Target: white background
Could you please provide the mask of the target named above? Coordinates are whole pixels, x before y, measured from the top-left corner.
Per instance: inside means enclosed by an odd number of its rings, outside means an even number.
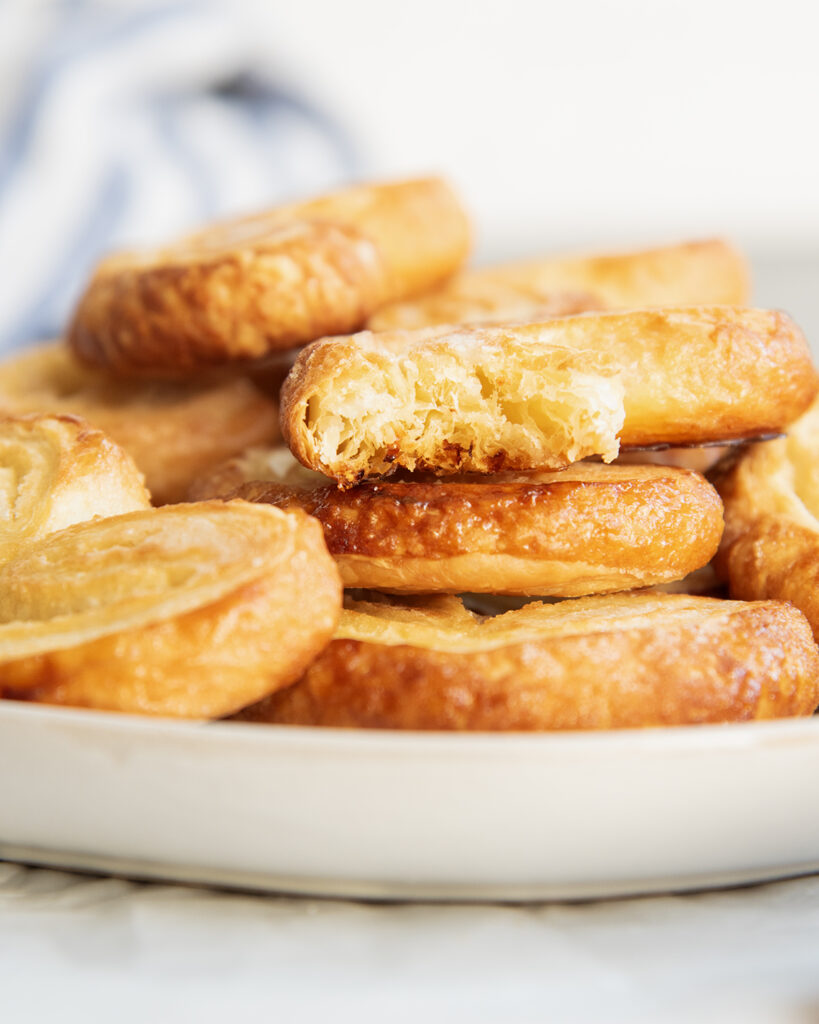
[[[819,69],[816,53],[819,6],[806,0],[563,0],[416,0],[412,2],[301,0],[297,3],[258,3],[256,12],[266,27],[270,58],[349,124],[367,151],[373,173],[391,175],[429,168],[453,176],[480,220],[482,248],[502,250],[584,246],[726,232],[752,248],[819,248],[819,136],[817,132]]]
[[[453,179],[476,221],[476,262],[564,251],[614,248],[723,234],[736,242],[751,256],[756,284],[754,303],[789,309],[814,341],[819,337],[819,309],[813,298],[819,278],[819,61],[816,57],[819,5],[809,0],[417,0],[411,3],[380,0],[212,0],[236,31],[225,33],[225,48],[240,46],[290,94],[305,97],[346,129],[358,149],[360,176],[375,178],[441,172]],[[108,151],[99,135],[120,130],[115,114],[91,125],[45,122],[48,143],[27,180],[36,199],[16,211],[14,239],[0,244],[8,304],[28,289],[51,252],[57,253],[72,207],[69,168],[59,145]],[[48,0],[6,0],[0,6],[0,121],[14,106],[18,86],[58,8]],[[116,245],[159,241],[189,227],[193,215],[182,183],[166,175],[159,188],[144,190]],[[241,150],[219,157],[223,212],[257,206],[282,198],[257,166],[253,174]],[[219,65],[219,53],[193,38],[173,41],[173,61],[183,68]],[[98,0],[101,7],[144,8],[157,0]],[[323,170],[302,167],[303,192],[315,190]],[[169,76],[167,51],[153,54],[163,83]],[[106,106],[96,100],[92,111],[99,120]]]
[[[819,250],[819,62],[816,57],[819,5],[809,0],[414,0],[410,3],[377,0],[213,0],[238,23],[246,23],[258,61],[289,89],[308,97],[347,127],[361,149],[365,174],[396,177],[423,171],[443,171],[459,185],[479,223],[479,251],[504,252],[607,245],[725,232],[754,249]],[[0,114],[14,99],[16,86],[55,4],[42,0],[6,0],[0,11]],[[108,0],[107,6],[145,8],[151,0]]]

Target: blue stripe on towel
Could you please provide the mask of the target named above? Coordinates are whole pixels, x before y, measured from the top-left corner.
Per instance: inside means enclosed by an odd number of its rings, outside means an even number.
[[[70,72],[75,64],[119,42],[130,42],[136,32],[155,29],[161,23],[188,13],[202,6],[193,0],[183,0],[152,9],[128,13],[95,11],[93,18],[84,18],[77,24],[77,8],[89,6],[81,2],[61,5],[64,17],[54,31],[52,38],[32,69],[11,125],[0,138],[0,199],[11,175],[22,169],[37,127],[38,115],[58,85],[58,79]]]
[[[105,250],[134,241],[160,240],[176,230],[259,203],[272,203],[353,177],[359,172],[356,150],[343,129],[253,64],[257,43],[251,28],[243,26],[241,6],[192,0],[171,0],[124,11],[90,0],[66,0],[56,8],[18,90],[18,100],[0,128],[0,224],[6,289],[0,312],[0,350],[60,333],[87,275]],[[180,73],[174,46],[163,45],[169,33],[191,39]],[[160,196],[177,221],[169,226],[161,212],[152,220],[152,196]],[[220,125],[235,143],[235,153],[219,138]],[[237,193],[249,182],[255,183],[252,199]],[[156,66],[141,64],[142,53],[156,54]]]
[[[75,236],[63,241],[60,254],[49,277],[43,280],[41,289],[36,299],[23,313],[19,321],[8,329],[3,348],[14,350],[33,340],[42,340],[59,334],[65,304],[78,290],[85,277],[84,268],[96,260],[107,239],[111,236],[127,205],[131,189],[128,172],[122,167],[111,167],[84,216],[82,230]]]

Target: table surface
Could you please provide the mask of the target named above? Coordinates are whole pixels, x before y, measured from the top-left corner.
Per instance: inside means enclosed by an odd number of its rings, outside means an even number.
[[[725,891],[586,903],[506,905],[382,904],[241,894],[188,886],[140,883],[0,863],[0,1019],[11,1021],[231,1021],[253,1019],[266,1009],[283,1021],[402,1021],[683,1020],[807,1022],[819,1020],[819,876]]]

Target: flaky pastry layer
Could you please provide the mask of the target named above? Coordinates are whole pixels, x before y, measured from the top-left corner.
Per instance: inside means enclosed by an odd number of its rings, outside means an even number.
[[[277,402],[261,394],[253,384],[243,378],[188,384],[165,382],[126,382],[81,365],[62,341],[36,347],[0,364],[0,413],[52,412],[79,415],[103,430],[131,455],[143,474],[155,505],[183,500],[192,482],[225,460],[253,445],[272,443],[279,435]]]
[[[281,425],[293,454],[306,466],[350,486],[367,477],[388,474],[399,468],[445,473],[560,468],[591,455],[600,455],[610,462],[618,452],[617,436],[623,424],[623,390],[606,356],[581,353],[551,343],[534,331],[525,336],[515,329],[466,329],[374,334],[369,332],[316,342],[299,357],[282,389]]]
[[[74,524],[100,517],[114,516],[149,507],[150,502],[143,478],[130,456],[100,431],[75,416],[36,416],[4,417],[0,416],[0,564],[13,558],[22,547]]]
[[[297,725],[432,730],[525,730],[604,729],[748,720],[810,714],[819,702],[819,656],[806,620],[796,609],[778,602],[744,603],[676,595],[649,595],[584,598],[550,605],[538,603],[488,619],[468,613],[457,598],[441,598],[402,607],[350,601],[334,638],[298,683],[239,715],[243,720]]]
[[[806,409],[819,385],[804,336],[786,314],[726,306],[578,315],[542,323],[488,328],[444,327],[324,339],[302,352],[282,390],[282,430],[292,451],[303,464],[349,486],[369,476],[387,474],[400,467],[437,472],[557,469],[595,453],[610,461],[622,446],[698,444],[778,432]]]
[[[632,252],[527,261],[481,269],[463,271],[437,289],[416,299],[387,306],[369,319],[368,327],[375,331],[419,328],[441,324],[472,323],[495,323],[514,320],[536,320],[592,310],[699,304],[719,304],[744,305],[748,300],[748,268],[743,258],[733,247],[720,240],[707,240]]]
[[[461,265],[469,248],[469,223],[455,195],[441,179],[431,178],[396,183],[353,186],[316,200],[287,205],[251,217],[217,224],[161,250],[112,256],[99,265],[74,313],[68,336],[77,356],[86,363],[128,375],[186,376],[199,368],[251,362],[275,351],[296,347],[324,335],[343,333],[361,327],[372,313],[387,302],[417,294],[441,282]]]
[[[0,569],[0,692],[4,696],[122,711],[188,717],[222,716],[295,680],[332,635],[341,606],[341,586],[336,567],[326,550],[319,525],[305,515],[236,501],[168,506],[71,527],[24,551]]]
[[[701,476],[684,470],[654,466],[631,467],[578,464],[560,473],[369,482],[341,492],[334,482],[305,470],[282,448],[249,453],[232,461],[199,486],[200,497],[233,496],[286,508],[300,508],[321,521],[330,553],[336,558],[345,586],[405,593],[461,593],[537,594],[565,597],[630,589],[681,578],[711,560],[722,533],[722,508],[716,492]]]

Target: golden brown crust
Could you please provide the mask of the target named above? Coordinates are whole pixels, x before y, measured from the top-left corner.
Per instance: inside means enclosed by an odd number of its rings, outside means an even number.
[[[143,478],[130,456],[100,431],[77,417],[63,416],[0,417],[0,563],[8,561],[25,545],[74,524],[98,517],[113,516],[149,507],[150,502]]]
[[[762,719],[811,714],[819,701],[819,655],[804,617],[789,605],[773,602],[749,604],[675,595],[620,595],[542,605],[534,604],[489,620],[469,619],[462,608],[403,609],[391,614],[375,605],[353,604],[342,616],[336,637],[296,684],[240,714],[242,720],[281,724],[425,730],[526,730],[606,729]]]
[[[366,483],[342,492],[331,481],[288,466],[282,450],[232,460],[199,491],[202,497],[231,496],[284,508],[300,508],[321,522],[329,552],[336,558],[345,586],[409,593],[523,593],[566,597],[628,589],[679,579],[707,562],[715,553],[722,531],[722,508],[715,490],[699,475],[680,469],[646,466],[620,467],[581,463],[561,473],[515,477],[449,478]]]
[[[806,615],[815,633],[819,637],[819,461],[819,404],[819,400],[792,427],[787,437],[753,445],[717,482],[726,504],[726,533],[717,561],[718,570],[728,579],[731,593],[743,599],[772,598],[791,601]]]
[[[728,577],[731,596],[743,600],[773,599],[790,602],[804,613],[819,639],[819,533],[774,517],[765,516],[755,522],[729,546],[722,552],[718,563],[723,574]]]
[[[250,363],[276,351],[299,346],[319,337],[358,329],[383,304],[424,291],[445,279],[461,265],[469,248],[469,224],[453,192],[438,178],[351,187],[317,200],[285,206],[252,217],[215,225],[157,252],[117,255],[101,263],[74,313],[68,336],[76,355],[87,364],[111,369],[122,375],[185,376],[201,368]]]
[[[216,717],[226,714],[295,680],[332,635],[341,605],[340,579],[323,543],[320,527],[306,516],[239,502],[215,502],[153,509],[66,529],[0,568],[0,690],[3,696],[112,710],[186,717]]]
[[[291,450],[302,463],[349,486],[369,476],[387,474],[400,467],[438,472],[557,469],[590,454],[602,454],[608,462],[617,452],[616,432],[623,447],[659,444],[681,445],[742,438],[781,430],[807,408],[819,385],[804,336],[785,313],[727,307],[695,307],[687,309],[643,310],[566,317],[545,323],[489,328],[431,328],[418,332],[367,333],[316,342],[300,355],[282,390],[282,430]],[[614,387],[625,390],[622,402]]]
[[[531,261],[461,272],[436,290],[417,299],[389,305],[370,318],[367,326],[372,330],[416,329],[446,323],[495,323],[513,320],[535,320],[593,310],[673,305],[712,304],[744,305],[748,300],[748,269],[743,257],[724,241],[717,239],[623,253]]]
[[[226,459],[253,445],[275,442],[279,435],[277,402],[262,395],[249,381],[240,378],[191,384],[124,382],[79,364],[63,342],[54,342],[36,347],[0,364],[0,411],[13,414],[39,411],[79,415],[104,431],[131,455],[143,474],[155,505],[183,500],[192,482]]]

